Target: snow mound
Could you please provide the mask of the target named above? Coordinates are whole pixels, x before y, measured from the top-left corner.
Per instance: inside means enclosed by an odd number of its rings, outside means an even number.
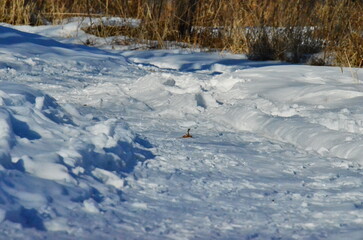
[[[57,226],[63,226],[61,230],[71,231],[71,227],[64,229],[66,224],[62,223],[62,215],[66,215],[79,203],[87,213],[100,213],[97,204],[103,201],[103,192],[109,188],[122,189],[125,183],[123,177],[129,172],[140,162],[154,156],[135,143],[138,138],[128,128],[126,124],[117,119],[108,119],[104,121],[96,121],[90,114],[83,116],[71,105],[60,106],[52,97],[24,85],[5,82],[0,82],[0,222],[9,223],[16,223],[23,227],[42,231],[51,230],[58,231]],[[97,189],[95,182],[101,183]],[[59,204],[63,201],[68,204]]]
[[[182,50],[176,49],[174,50],[164,50],[142,51],[127,51],[123,52],[123,56],[124,56],[131,61],[148,70],[159,71],[160,69],[167,70],[172,70],[181,72],[198,73],[205,73],[213,75],[232,72],[240,69],[244,69],[254,67],[261,67],[271,65],[281,65],[281,63],[276,61],[256,62],[247,60],[246,55],[231,54],[226,52],[222,53],[217,52],[211,53],[201,52],[189,50]]]
[[[308,151],[314,151],[323,156],[337,157],[362,164],[363,140],[362,136],[363,128],[361,103],[363,96],[360,85],[354,84],[352,80],[342,74],[338,75],[336,68],[323,67],[319,68],[319,74],[316,68],[312,67],[290,65],[292,66],[284,66],[283,70],[275,66],[267,67],[258,71],[252,69],[216,76],[211,81],[214,88],[216,99],[226,105],[216,113],[218,119],[238,130],[254,132],[269,138],[288,143]],[[281,71],[289,77],[281,78]],[[269,74],[268,79],[262,74]],[[325,78],[319,76],[324,74]]]
[[[128,71],[126,59],[119,55],[110,53],[96,48],[92,48],[87,46],[74,44],[64,43],[36,34],[24,32],[11,28],[11,26],[4,24],[0,24],[0,73],[6,79],[19,72],[26,72],[31,71],[35,76],[40,72],[55,75],[60,71],[64,74],[73,74],[72,77],[79,76],[84,73],[95,74],[102,74],[106,72],[111,68],[118,68],[119,71]],[[54,81],[58,78],[54,77]]]

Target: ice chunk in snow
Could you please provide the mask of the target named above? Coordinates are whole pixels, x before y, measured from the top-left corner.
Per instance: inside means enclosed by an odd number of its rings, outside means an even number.
[[[124,180],[119,177],[115,174],[109,171],[104,170],[102,169],[97,168],[93,171],[92,172],[93,176],[97,177],[100,180],[106,184],[109,185],[113,186],[118,189],[124,186]]]
[[[89,200],[85,200],[83,203],[85,211],[92,213],[98,213],[100,212],[98,206],[97,208],[97,204],[94,200],[90,199]]]
[[[9,154],[10,149],[13,145],[15,140],[14,139],[14,134],[12,130],[12,127],[9,113],[4,109],[0,108],[0,157],[2,158]]]

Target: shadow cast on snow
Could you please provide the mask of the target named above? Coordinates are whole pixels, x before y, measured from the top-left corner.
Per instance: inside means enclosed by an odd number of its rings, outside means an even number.
[[[83,162],[78,164],[82,167],[88,172],[90,172],[96,168],[102,169],[108,171],[115,172],[119,174],[127,174],[133,172],[135,167],[140,163],[144,162],[147,160],[154,159],[155,155],[149,150],[153,147],[150,142],[137,136],[132,142],[120,141],[117,142],[116,146],[107,148],[103,148],[103,154],[96,151],[87,151],[85,150],[81,152]]]
[[[266,67],[284,65],[290,65],[279,61],[254,61],[247,59],[247,57],[243,55],[226,55],[214,53],[202,52],[193,52],[189,53],[181,52],[168,52],[164,50],[151,50],[153,51],[135,52],[126,52],[125,56],[128,62],[140,65],[146,68],[158,69],[173,72],[180,72],[195,73],[202,72],[211,75],[216,75],[224,73],[226,69],[241,70],[245,69]]]
[[[272,66],[285,65],[287,64],[275,61],[253,61],[245,59],[230,59],[226,58],[226,59],[219,60],[208,63],[203,64],[205,63],[200,64],[190,63],[182,64],[179,70],[180,71],[184,72],[193,73],[201,71],[210,71],[211,76],[212,75],[216,75],[223,74],[223,71],[219,71],[215,69],[214,69],[216,65],[220,65],[224,67],[238,67],[238,69],[242,69],[259,68]]]
[[[59,48],[69,49],[77,51],[84,51],[96,53],[105,54],[106,52],[99,49],[86,46],[82,45],[65,44],[49,38],[36,34],[24,32],[14,29],[0,25],[0,46],[3,45],[9,46],[10,45],[29,44],[33,44],[34,46],[38,46],[54,48],[56,49]]]

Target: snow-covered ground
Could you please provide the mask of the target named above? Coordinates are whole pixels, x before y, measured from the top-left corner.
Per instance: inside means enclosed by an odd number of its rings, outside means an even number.
[[[0,239],[263,239],[363,239],[363,87],[359,79],[353,78],[351,72],[362,74],[359,69],[346,69],[283,64],[278,62],[251,62],[241,55],[194,52],[190,50],[123,51],[105,50],[70,44],[89,37],[79,30],[77,23],[38,27],[0,25]],[[193,138],[181,138],[190,127]]]

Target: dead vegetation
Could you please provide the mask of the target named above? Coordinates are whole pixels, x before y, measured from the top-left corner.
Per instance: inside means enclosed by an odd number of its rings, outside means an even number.
[[[225,50],[234,52],[245,53],[252,59],[259,60],[277,59],[292,62],[299,62],[304,61],[319,65],[326,64],[333,64],[341,66],[363,67],[363,2],[359,0],[298,0],[294,1],[282,0],[137,0],[0,0],[0,21],[15,24],[25,24],[36,25],[52,23],[57,23],[63,19],[75,16],[99,18],[112,16],[137,19],[141,22],[138,26],[110,26],[99,21],[85,30],[100,37],[123,35],[140,41],[151,40],[158,42],[157,47],[164,48],[168,41],[184,42],[190,46],[203,47],[214,50]]]

